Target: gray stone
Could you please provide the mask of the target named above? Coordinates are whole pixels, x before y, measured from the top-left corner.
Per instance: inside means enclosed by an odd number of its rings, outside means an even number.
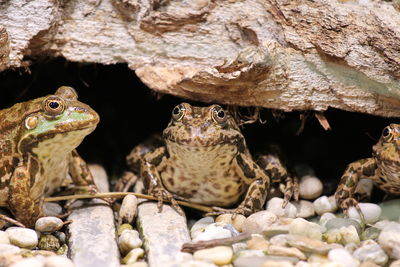
[[[62,206],[57,203],[53,202],[44,202],[43,207],[43,211],[46,216],[58,216],[63,214],[63,210]]]
[[[194,232],[198,234],[192,236],[192,240],[193,242],[204,241],[215,239],[226,238],[232,237],[232,235],[231,231],[225,228],[227,224],[223,222],[217,222],[206,226],[202,232],[198,231]]]
[[[363,233],[360,235],[360,239],[362,240],[377,239],[381,231],[381,229],[374,227],[370,227],[366,229],[365,229]]]
[[[174,266],[179,266],[180,263],[188,261],[192,259],[192,255],[188,253],[184,253],[180,251],[184,243],[190,242],[190,238],[186,223],[186,219],[180,215],[171,207],[164,202],[161,213],[157,207],[157,203],[144,201],[138,205],[138,215],[137,222],[139,231],[143,237],[144,245],[149,266],[161,266],[165,267]]]
[[[37,220],[35,224],[35,230],[39,231],[40,232],[53,232],[57,231],[63,227],[64,225],[63,221],[60,219],[56,217],[49,216],[47,217],[42,217]]]
[[[95,199],[88,201],[76,201],[73,206],[72,212],[68,219],[73,221],[68,225],[69,237],[68,242],[70,250],[70,257],[77,267],[97,267],[102,266],[115,267],[119,267],[120,263],[120,257],[116,239],[116,229],[115,229],[113,212],[109,205],[104,201],[99,199]],[[98,165],[91,165],[90,169],[93,175],[96,184],[100,192],[108,192],[108,180],[104,169]]]

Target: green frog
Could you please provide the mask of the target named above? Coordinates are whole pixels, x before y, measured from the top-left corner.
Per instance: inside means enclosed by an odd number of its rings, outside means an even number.
[[[362,159],[349,164],[341,178],[340,182],[335,194],[336,199],[341,209],[346,213],[351,206],[355,207],[362,217],[358,202],[354,196],[355,190],[360,179],[365,178],[371,179],[379,188],[388,193],[396,195],[400,195],[400,124],[391,124],[384,128],[378,143],[373,146],[373,152],[371,158]]]
[[[158,198],[158,207],[161,208],[163,200],[171,202],[174,208],[181,214],[183,213],[175,199],[179,199],[211,206],[217,206],[217,211],[213,215],[226,213],[241,214],[247,216],[261,209],[265,203],[270,183],[280,183],[285,196],[283,206],[286,206],[292,195],[298,200],[298,180],[290,176],[277,157],[270,155],[262,155],[257,162],[253,159],[247,147],[245,139],[233,117],[219,105],[213,105],[206,107],[193,106],[187,103],[183,103],[176,106],[172,112],[172,117],[167,127],[163,132],[162,139],[159,145],[141,144],[134,148],[127,159],[131,171],[139,175],[143,180],[144,186],[149,194]],[[123,178],[117,183],[116,190],[121,191],[127,190],[126,184],[130,185],[129,178]],[[243,201],[234,209],[226,209],[239,201]]]
[[[16,104],[9,108],[0,111],[0,206],[7,207],[19,222],[26,226],[32,227],[38,218],[43,216],[42,206],[44,197],[49,195],[59,188],[69,173],[76,187],[93,192],[97,190],[88,167],[75,149],[82,141],[86,135],[90,134],[96,127],[99,121],[99,115],[87,105],[78,101],[76,91],[70,87],[63,86],[58,89],[55,94]],[[12,219],[3,216],[2,219]]]

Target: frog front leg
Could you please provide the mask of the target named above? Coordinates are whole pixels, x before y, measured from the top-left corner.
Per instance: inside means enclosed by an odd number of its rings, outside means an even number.
[[[358,205],[358,201],[354,197],[354,193],[358,183],[361,178],[368,178],[374,180],[378,179],[376,174],[377,166],[376,162],[374,158],[369,158],[365,159],[359,160],[348,165],[344,173],[341,178],[340,182],[337,189],[335,193],[335,197],[338,204],[345,214],[351,206],[355,207],[361,216],[362,218],[363,216],[360,209]]]
[[[33,227],[37,219],[43,215],[42,209],[42,205],[43,197],[37,200],[31,198],[30,193],[32,185],[31,184],[31,177],[29,169],[26,164],[21,164],[16,167],[12,175],[9,186],[9,197],[8,202],[9,208],[17,220],[26,226]]]
[[[157,168],[167,156],[167,152],[165,147],[160,147],[155,150],[146,154],[141,161],[140,171],[143,182],[148,194],[152,195],[158,199],[158,209],[161,211],[164,200],[170,202],[175,210],[181,215],[184,216],[184,212],[180,207],[172,194],[163,186],[161,178]]]
[[[249,186],[244,199],[234,212],[236,214],[241,214],[247,216],[257,211],[261,210],[265,202],[270,184],[270,177],[255,163],[251,157],[245,154],[239,154],[235,160],[239,169],[239,174],[246,184],[249,184]]]
[[[69,173],[75,186],[74,190],[75,189],[79,191],[87,192],[92,193],[97,193],[98,191],[97,186],[95,185],[93,177],[87,164],[80,156],[75,149],[71,153],[71,158],[69,164]]]
[[[296,202],[299,198],[299,185],[297,176],[292,177],[292,176],[288,174],[287,169],[283,165],[280,160],[278,156],[271,154],[261,156],[257,159],[257,163],[265,172],[271,179],[272,183],[279,184],[280,189],[284,195],[284,200],[281,207],[285,208],[288,203],[293,196]]]

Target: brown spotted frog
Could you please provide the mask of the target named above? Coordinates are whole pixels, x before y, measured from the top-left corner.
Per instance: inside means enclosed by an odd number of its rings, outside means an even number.
[[[50,194],[60,187],[68,172],[77,188],[86,189],[92,192],[96,190],[92,177],[87,165],[78,154],[75,149],[82,141],[86,135],[90,134],[96,127],[99,121],[99,115],[87,105],[78,101],[76,91],[69,87],[60,87],[55,94],[16,104],[9,108],[0,111],[0,205],[8,208],[19,222],[26,226],[32,227],[36,220],[43,215],[42,207],[44,197]],[[11,218],[1,217],[6,220]]]
[[[335,194],[336,200],[345,213],[352,206],[356,208],[361,216],[362,214],[358,206],[358,202],[353,195],[360,179],[365,178],[371,179],[379,188],[386,192],[391,194],[400,195],[400,124],[391,124],[383,129],[381,136],[377,144],[373,145],[373,152],[371,158],[362,159],[349,164],[341,178],[340,182]]]
[[[237,209],[228,209],[220,208],[215,214],[230,213],[248,215],[262,208],[265,202],[270,183],[282,183],[285,196],[284,207],[293,195],[298,199],[298,185],[297,178],[291,178],[279,159],[271,155],[261,156],[258,162],[254,161],[246,145],[245,139],[233,117],[219,105],[213,105],[206,107],[199,107],[184,103],[173,108],[171,121],[163,132],[161,145],[157,147],[145,145],[137,145],[127,158],[131,170],[139,174],[143,181],[148,193],[158,198],[160,209],[163,200],[170,201],[179,213],[184,214],[176,202],[175,198],[202,204],[221,207],[229,207],[242,200]],[[124,191],[124,185],[129,184],[129,179],[121,179],[115,189]]]

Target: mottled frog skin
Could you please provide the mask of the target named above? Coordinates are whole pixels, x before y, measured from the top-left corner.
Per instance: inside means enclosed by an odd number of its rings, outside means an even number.
[[[349,164],[341,178],[340,183],[335,194],[336,199],[340,207],[346,212],[350,206],[358,207],[358,203],[354,196],[355,189],[360,179],[365,178],[371,179],[379,188],[386,192],[391,194],[400,195],[400,124],[391,124],[383,129],[381,137],[377,144],[373,146],[373,152],[371,158],[362,159]]]
[[[94,130],[99,120],[97,113],[88,106],[78,101],[76,91],[69,87],[60,87],[55,94],[25,102],[16,104],[9,108],[0,111],[0,205],[9,208],[17,220],[26,226],[33,226],[36,220],[43,215],[42,210],[42,203],[45,195],[49,195],[58,188],[69,173],[75,185],[95,191],[93,179],[87,166],[74,149],[82,142],[83,138]]]
[[[132,171],[140,174],[148,193],[158,198],[160,208],[163,200],[169,200],[177,210],[182,213],[174,198],[182,199],[193,202],[212,206],[229,207],[243,199],[236,209],[220,209],[220,213],[231,213],[248,215],[262,208],[265,202],[270,183],[279,183],[284,182],[285,204],[289,201],[293,194],[298,198],[298,186],[297,179],[292,179],[276,157],[269,155],[261,157],[257,163],[252,159],[243,136],[237,124],[230,114],[217,105],[202,107],[193,106],[183,103],[173,108],[171,121],[163,132],[162,145],[158,147],[143,145],[136,146],[128,157],[128,163]],[[116,189],[122,189],[126,181],[122,179]]]

